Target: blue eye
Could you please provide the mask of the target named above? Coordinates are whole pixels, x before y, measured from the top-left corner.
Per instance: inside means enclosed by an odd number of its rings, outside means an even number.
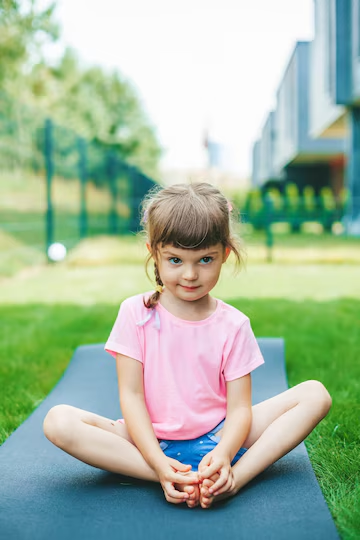
[[[208,259],[208,262],[205,262],[205,264],[209,264],[213,259],[213,257],[206,256],[208,257],[204,257],[199,261],[205,261],[203,260]],[[170,261],[168,262],[175,261],[180,261],[181,263],[181,259],[176,257],[172,257],[168,259]],[[170,264],[178,265],[178,263],[174,262]]]

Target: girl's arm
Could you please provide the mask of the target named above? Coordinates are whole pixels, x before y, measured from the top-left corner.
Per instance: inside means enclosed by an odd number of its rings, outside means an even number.
[[[233,480],[231,462],[245,441],[250,431],[252,419],[251,390],[251,374],[226,383],[227,391],[227,412],[221,439],[214,450],[206,454],[199,465],[199,473],[200,479],[209,478],[217,472],[221,475],[209,491],[220,493],[232,488]]]
[[[143,375],[143,367],[141,362],[117,353],[116,360],[121,407],[128,431],[136,446],[148,464],[157,474],[164,491],[166,499],[170,502],[181,502],[190,496],[186,493],[176,490],[174,483],[183,484],[198,483],[198,478],[194,474],[191,478],[181,473],[187,473],[192,468],[166,456],[161,449],[153,428],[144,398]]]
[[[252,419],[251,388],[251,374],[245,376],[226,383],[227,393],[227,412],[221,439],[217,446],[217,450],[229,456],[230,463],[242,446],[250,431]]]
[[[116,360],[121,408],[126,424],[129,433],[136,446],[140,451],[147,463],[154,469],[157,463],[162,461],[164,456],[154,432],[152,424],[145,403],[143,383],[143,367],[142,363],[126,356],[117,353]]]

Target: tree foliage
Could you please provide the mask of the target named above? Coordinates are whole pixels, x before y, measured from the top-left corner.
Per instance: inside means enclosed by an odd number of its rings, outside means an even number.
[[[54,20],[54,15],[55,4],[51,4],[45,9],[39,9],[35,0],[22,1],[20,0],[0,0],[0,87],[14,92],[14,86],[10,83],[19,82],[19,78],[24,77],[30,61],[35,61],[41,52],[42,47],[49,41],[56,40],[59,35],[59,30],[57,25]]]
[[[66,122],[67,126],[104,148],[114,150],[124,159],[140,168],[152,176],[156,175],[156,166],[160,153],[160,149],[153,130],[142,109],[140,101],[132,85],[117,72],[107,73],[100,67],[82,68],[73,50],[67,49],[57,65],[53,66],[39,64],[34,68],[31,79],[32,95],[36,98],[37,104],[41,102],[42,108],[46,110],[60,123]]]
[[[0,0],[0,89],[4,90],[20,102],[41,111],[45,115],[51,116],[56,122],[74,131],[105,150],[115,151],[121,158],[140,168],[149,175],[157,177],[157,165],[161,152],[153,127],[147,118],[133,85],[119,73],[115,71],[109,73],[99,66],[89,67],[82,66],[75,52],[67,48],[57,62],[48,62],[45,54],[47,43],[59,37],[59,30],[54,19],[54,4],[50,4],[46,9],[40,10],[36,0]]]

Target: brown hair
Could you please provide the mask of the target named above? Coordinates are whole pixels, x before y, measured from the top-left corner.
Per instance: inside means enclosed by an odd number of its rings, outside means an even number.
[[[239,222],[236,210],[230,211],[228,199],[215,187],[207,182],[199,182],[187,184],[177,184],[164,188],[157,186],[150,190],[142,202],[141,207],[142,216],[141,223],[143,229],[140,235],[144,234],[151,250],[145,262],[146,276],[151,280],[148,273],[148,264],[154,256],[154,272],[157,285],[163,286],[156,261],[159,254],[159,246],[171,245],[176,248],[184,248],[202,250],[222,242],[224,249],[228,247],[234,254],[236,258],[236,267],[240,267],[243,261],[241,240],[234,232],[235,225]],[[145,307],[152,308],[158,303],[160,292],[156,292],[144,302]]]

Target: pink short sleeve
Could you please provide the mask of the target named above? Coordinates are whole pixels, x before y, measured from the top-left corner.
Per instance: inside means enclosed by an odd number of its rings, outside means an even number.
[[[251,327],[249,319],[246,319],[236,334],[230,351],[227,358],[225,360],[223,370],[225,381],[230,381],[245,376],[256,368],[264,363],[263,357]]]
[[[105,346],[105,350],[115,357],[117,353],[130,357],[143,363],[143,357],[139,332],[139,328],[136,324],[131,304],[128,300],[124,300],[121,305],[115,322]]]

